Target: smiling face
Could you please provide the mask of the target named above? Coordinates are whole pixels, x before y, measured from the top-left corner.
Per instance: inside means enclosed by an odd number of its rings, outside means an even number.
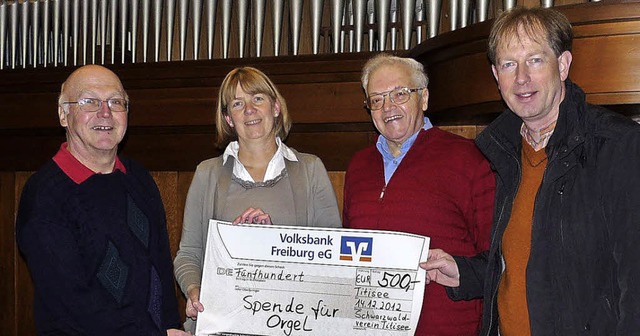
[[[514,36],[507,42],[499,46],[496,51],[496,64],[492,66],[493,74],[497,81],[500,92],[505,102],[512,111],[520,117],[531,130],[538,130],[549,125],[557,119],[560,105],[565,95],[564,82],[568,76],[572,55],[568,50],[556,57],[550,46],[545,42],[539,43],[518,28],[518,36]]]
[[[235,129],[240,144],[250,141],[256,140],[265,141],[273,141],[275,137],[275,120],[280,112],[279,102],[274,102],[266,93],[246,93],[239,83],[237,84],[234,99],[229,102],[228,107],[228,113],[225,117],[226,122]]]
[[[126,94],[120,81],[114,73],[103,67],[95,65],[89,65],[81,68],[72,73],[64,84],[61,96],[61,102],[75,102],[84,98],[96,98],[103,101],[101,108],[95,112],[82,112],[78,104],[60,104],[58,109],[60,125],[66,128],[67,135],[68,151],[82,162],[102,160],[104,158],[114,158],[117,152],[117,147],[124,137],[127,127],[128,112],[111,112],[105,100],[115,98],[127,99]]]
[[[390,144],[394,144],[399,147],[410,137],[421,129],[424,124],[424,112],[428,106],[428,89],[424,89],[412,93],[408,101],[402,104],[395,104],[386,96],[382,109],[371,111],[371,116],[375,126],[380,133]],[[367,86],[367,96],[387,93],[392,90],[405,87],[412,89],[418,87],[417,83],[414,83],[410,69],[406,66],[401,64],[384,64],[371,72]]]

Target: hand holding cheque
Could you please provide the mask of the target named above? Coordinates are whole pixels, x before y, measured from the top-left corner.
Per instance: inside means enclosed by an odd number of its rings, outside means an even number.
[[[427,258],[429,238],[399,232],[327,228],[291,227],[268,225],[237,225],[211,220],[206,251],[200,300],[206,309],[198,315],[197,335],[251,334],[256,335],[410,335],[414,334],[422,304],[426,273],[418,265]]]

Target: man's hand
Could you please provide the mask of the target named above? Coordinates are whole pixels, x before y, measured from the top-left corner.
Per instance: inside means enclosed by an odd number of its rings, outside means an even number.
[[[428,285],[432,281],[448,287],[458,287],[460,284],[459,278],[460,278],[458,267],[452,256],[440,249],[430,249],[428,259],[426,262],[420,263],[420,266],[427,271],[426,282]]]
[[[197,317],[198,313],[204,311],[204,307],[199,300],[200,294],[200,285],[190,285],[187,290],[186,316],[195,320]]]
[[[167,336],[190,336],[192,335],[191,332],[187,332],[177,329],[171,329],[167,330]]]

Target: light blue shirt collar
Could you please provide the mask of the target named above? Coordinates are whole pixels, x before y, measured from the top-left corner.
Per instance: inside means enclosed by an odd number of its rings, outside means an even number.
[[[385,180],[385,185],[387,184],[406,154],[414,143],[416,139],[419,132],[416,132],[403,143],[400,149],[401,154],[397,157],[394,157],[391,153],[387,140],[381,135],[379,135],[376,146],[381,155],[383,159]],[[428,117],[424,117],[424,123],[423,130],[427,130],[433,127],[433,126]]]

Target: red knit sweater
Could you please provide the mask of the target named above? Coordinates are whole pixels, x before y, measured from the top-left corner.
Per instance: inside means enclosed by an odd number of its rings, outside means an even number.
[[[385,184],[382,157],[374,145],[357,153],[349,164],[345,179],[343,226],[353,228],[401,231],[432,237],[430,248],[440,248],[453,255],[471,256],[488,249],[495,188],[495,179],[488,163],[472,141],[444,131],[434,127],[426,131],[422,130],[387,185],[381,198],[381,192]],[[481,300],[454,302],[447,297],[444,287],[437,284],[429,284],[426,289],[420,320],[415,335],[461,336],[478,334],[482,311]]]

